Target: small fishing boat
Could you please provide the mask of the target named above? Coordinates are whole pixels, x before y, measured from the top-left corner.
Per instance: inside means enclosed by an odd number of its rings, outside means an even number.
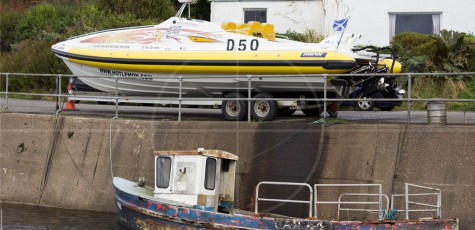
[[[101,31],[72,38],[52,46],[52,51],[64,61],[73,74],[78,75],[81,81],[98,90],[125,96],[135,96],[215,98],[238,98],[247,95],[249,86],[255,98],[321,98],[326,90],[329,98],[351,93],[352,78],[345,78],[338,83],[338,76],[328,82],[325,90],[325,81],[323,77],[298,77],[303,74],[339,74],[355,72],[360,73],[375,60],[373,56],[351,51],[353,43],[359,36],[349,35],[330,37],[318,44],[298,42],[276,36],[274,25],[260,22],[236,23],[229,22],[221,25],[205,21],[180,17],[184,7],[194,1],[182,0],[183,6],[177,15],[157,25]],[[227,120],[243,120],[247,112],[243,103],[224,101],[222,105],[223,114]],[[265,106],[257,106],[253,116],[256,120],[272,120],[277,113],[277,101],[266,100]],[[391,59],[383,59],[375,62],[379,69],[386,71],[401,72],[401,64]],[[298,108],[307,109],[306,114],[319,115],[323,110],[314,105]],[[261,75],[253,79],[251,85],[246,77],[237,78],[236,75]],[[331,83],[337,83],[341,86],[334,87]],[[216,101],[210,101],[210,105],[216,105]],[[284,75],[275,78],[271,75]],[[94,78],[89,78],[85,76],[99,76]],[[351,89],[343,89],[342,85]],[[110,78],[99,78],[103,76]]]
[[[394,209],[390,212],[383,207],[383,198],[388,197],[381,193],[381,185],[373,185],[379,188],[379,193],[374,194],[358,193],[348,193],[344,195],[378,197],[376,202],[361,202],[357,204],[376,204],[379,208],[375,210],[369,209],[343,209],[347,211],[375,212],[380,217],[375,220],[353,221],[322,220],[317,217],[318,209],[317,204],[327,204],[331,202],[318,200],[317,187],[322,185],[311,186],[304,183],[262,182],[257,185],[255,199],[255,211],[241,210],[234,208],[235,180],[238,157],[231,153],[219,150],[210,150],[200,149],[191,151],[158,151],[154,153],[155,170],[154,187],[146,186],[143,178],[138,183],[118,177],[113,177],[113,184],[115,191],[115,201],[118,213],[118,218],[121,223],[132,229],[382,229],[458,229],[458,219],[441,219],[440,192],[437,205],[426,204],[435,209],[425,209],[426,212],[434,211],[438,218],[409,219],[408,214],[405,219],[399,220],[392,219],[395,213]],[[305,218],[297,218],[271,213],[260,213],[258,209],[258,201],[275,202],[291,202],[309,204],[309,216]],[[286,187],[296,185],[306,187],[309,191],[309,200],[273,199],[263,198],[259,190],[263,184],[280,185]],[[349,204],[348,200],[336,203],[340,212],[340,204]],[[423,195],[427,196],[428,193],[420,193],[413,196]],[[359,184],[355,186],[369,186]],[[411,210],[406,208],[407,213]],[[412,204],[423,204],[413,202]],[[428,188],[438,191],[438,189]]]

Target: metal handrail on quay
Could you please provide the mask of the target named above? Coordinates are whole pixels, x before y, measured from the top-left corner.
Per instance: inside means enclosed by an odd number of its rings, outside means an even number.
[[[391,208],[393,211],[395,204],[395,197],[404,197],[405,203],[404,201],[405,209],[400,209],[396,212],[405,212],[405,218],[408,219],[410,218],[410,212],[435,212],[437,218],[441,218],[442,214],[442,201],[441,203],[442,195],[440,189],[424,186],[407,183],[405,183],[405,190],[404,194],[391,194]],[[409,198],[414,197],[429,197],[431,196],[436,198],[435,204],[430,203],[418,202]],[[428,190],[433,192],[414,192],[410,193],[410,187],[421,190]],[[411,205],[420,208],[412,208],[411,210]]]
[[[342,201],[343,197],[353,197],[351,196],[358,197],[374,197],[374,196],[378,197],[381,195],[378,193],[344,193],[339,196],[338,201],[338,210],[337,219],[340,219],[340,212],[343,211],[354,211],[361,212],[380,213],[379,209],[356,208],[351,208],[343,207],[340,205],[345,204],[350,204],[354,205],[363,204],[369,204],[366,202],[360,202],[348,201],[346,202]],[[386,209],[384,210],[388,211],[389,209],[390,201],[388,196],[384,194],[381,194],[384,199],[383,201],[386,201]],[[378,204],[379,206],[379,201],[378,203],[375,202],[370,204]]]
[[[313,190],[312,188],[309,184],[303,183],[281,182],[263,181],[256,186],[255,207],[255,214],[258,214],[258,205],[259,201],[277,202],[294,203],[299,203],[308,204],[309,206],[309,217],[312,216],[312,208],[313,194]],[[309,189],[309,200],[304,200],[282,199],[275,199],[265,198],[259,197],[259,190],[262,185],[277,185],[290,186],[294,186],[305,187]]]
[[[377,213],[378,211],[379,220],[384,220],[383,197],[382,188],[382,184],[314,184],[314,193],[315,197],[314,206],[314,215],[318,218],[318,204],[338,204],[338,216],[339,218],[340,204],[367,205],[378,205]],[[337,201],[319,201],[318,196],[318,187],[334,187],[332,188],[339,187],[369,187],[367,188],[373,187],[378,189],[378,193],[374,194],[360,193],[362,197],[363,196],[377,196],[379,201],[341,201],[341,195]],[[364,211],[368,211],[365,208]]]
[[[340,211],[350,211],[361,212],[378,213],[379,220],[389,219],[390,220],[395,218],[394,213],[399,212],[405,212],[405,219],[410,220],[409,212],[436,212],[436,218],[442,218],[441,191],[440,189],[408,183],[404,183],[405,194],[392,194],[390,201],[387,195],[383,194],[382,184],[314,184],[313,189],[312,186],[306,183],[283,182],[269,181],[263,181],[256,186],[255,195],[255,215],[259,214],[258,209],[260,201],[276,202],[281,204],[288,203],[294,203],[309,204],[309,213],[308,217],[313,217],[318,218],[318,209],[319,205],[337,205],[338,210],[337,219],[340,220]],[[307,187],[309,192],[309,200],[299,200],[293,199],[296,193],[284,199],[277,199],[263,198],[260,194],[261,185],[287,186]],[[331,199],[323,201],[319,199],[319,188],[328,188],[331,190],[326,190],[326,195],[335,193],[335,189],[342,188],[373,188],[378,191],[372,193],[368,192],[349,192],[341,193],[336,200]],[[420,196],[436,196],[437,199],[436,204],[418,202],[408,197],[417,197]],[[395,210],[395,197],[405,197],[404,203],[405,209]],[[362,197],[359,200],[347,201],[341,199],[346,196]],[[436,192],[409,192],[410,187],[422,190],[428,190]],[[364,206],[364,208],[351,208],[341,207],[341,205]],[[363,198],[370,199],[377,196],[377,201],[359,201]],[[377,205],[377,209],[368,207],[372,205]],[[417,208],[421,205],[426,208]],[[383,206],[384,201],[386,201],[386,205]],[[412,208],[411,206],[419,206]]]
[[[8,100],[10,95],[37,96],[56,97],[56,113],[61,112],[62,108],[59,106],[61,99],[70,97],[75,95],[64,93],[61,88],[64,78],[78,77],[83,78],[96,78],[113,79],[115,82],[115,91],[114,95],[105,96],[105,95],[85,96],[81,96],[85,98],[109,100],[114,101],[116,106],[115,111],[115,118],[119,118],[119,112],[118,108],[120,100],[124,100],[129,98],[119,95],[118,88],[120,81],[126,79],[134,79],[137,77],[123,76],[83,76],[67,74],[45,74],[23,73],[0,73],[0,77],[5,77],[5,90],[0,93],[5,96],[6,103],[2,111],[8,111],[9,107]],[[387,77],[391,76],[398,77],[407,77],[407,93],[404,98],[384,98],[380,99],[370,98],[360,99],[354,98],[350,99],[346,98],[328,98],[328,93],[329,85],[328,80],[334,77],[355,77],[374,76],[374,74],[330,74],[292,75],[295,79],[308,79],[323,78],[324,85],[323,98],[266,98],[266,100],[273,101],[318,101],[323,103],[323,115],[326,119],[328,115],[327,110],[327,104],[332,102],[359,101],[394,101],[407,102],[407,123],[411,123],[411,103],[420,101],[431,102],[458,102],[475,103],[475,99],[450,99],[444,98],[440,99],[428,98],[414,98],[412,94],[413,87],[412,80],[416,77],[429,76],[433,77],[444,76],[475,76],[475,72],[465,72],[463,73],[409,73],[387,74],[378,74],[379,77]],[[250,109],[252,101],[261,100],[258,98],[252,98],[251,94],[252,90],[252,83],[257,79],[290,77],[287,75],[238,75],[234,76],[204,76],[200,77],[194,76],[178,76],[171,79],[179,83],[179,97],[164,97],[159,99],[147,97],[135,97],[145,101],[150,101],[150,103],[157,103],[164,100],[177,102],[178,106],[178,121],[182,120],[182,108],[183,102],[204,101],[202,102],[217,101],[221,102],[230,99],[221,97],[218,98],[188,97],[183,96],[182,89],[182,83],[192,79],[216,79],[225,78],[243,82],[247,81],[247,98],[233,98],[233,100],[247,101]],[[43,77],[52,77],[56,78],[56,88],[54,93],[9,92],[10,77],[20,77],[20,76]],[[170,77],[162,77],[148,76],[147,78],[156,80],[165,79],[170,80]],[[248,108],[248,121],[251,121],[251,110]]]

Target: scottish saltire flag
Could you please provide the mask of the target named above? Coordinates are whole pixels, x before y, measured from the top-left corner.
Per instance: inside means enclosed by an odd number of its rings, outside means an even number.
[[[349,18],[343,18],[345,19],[338,20],[334,20],[333,25],[333,30],[336,31],[341,31],[345,29],[347,25]]]

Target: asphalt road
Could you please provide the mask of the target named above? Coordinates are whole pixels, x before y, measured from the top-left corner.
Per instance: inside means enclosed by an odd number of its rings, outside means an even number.
[[[163,120],[175,121],[178,120],[178,108],[153,106],[134,106],[125,104],[118,107],[118,114],[120,118]],[[407,115],[407,111],[393,111],[389,112],[377,111],[366,112],[360,111],[339,111],[338,119],[352,122],[365,123],[406,123],[408,120]],[[39,114],[49,114],[54,115],[56,112],[56,102],[52,101],[13,99],[8,99],[8,112]],[[111,118],[115,116],[116,105],[102,105],[94,103],[75,103],[76,111],[62,111],[61,114],[71,116],[83,116],[92,117]],[[224,121],[220,109],[198,108],[182,108],[182,120],[195,120],[218,121]],[[466,124],[475,125],[475,112],[447,112],[447,124]],[[278,116],[274,122],[299,122],[312,121],[318,119],[318,117],[308,117],[298,110],[294,115],[286,117]],[[410,123],[423,124],[427,124],[427,111],[411,111],[410,116]],[[0,98],[0,108],[4,111],[7,104],[6,98]],[[61,102],[60,107],[64,105]]]

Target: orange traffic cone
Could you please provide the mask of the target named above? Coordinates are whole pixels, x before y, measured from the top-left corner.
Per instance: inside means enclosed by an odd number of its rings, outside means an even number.
[[[69,99],[68,97],[65,107],[64,106],[63,110],[68,111],[72,111],[77,110],[76,108],[73,100],[69,100]],[[71,81],[68,85],[67,90],[68,88],[68,92],[71,96],[72,95],[74,94],[72,90],[72,86]]]
[[[74,101],[72,100],[67,99],[66,105],[65,106],[63,110],[68,111],[72,111],[77,110],[75,106]]]

